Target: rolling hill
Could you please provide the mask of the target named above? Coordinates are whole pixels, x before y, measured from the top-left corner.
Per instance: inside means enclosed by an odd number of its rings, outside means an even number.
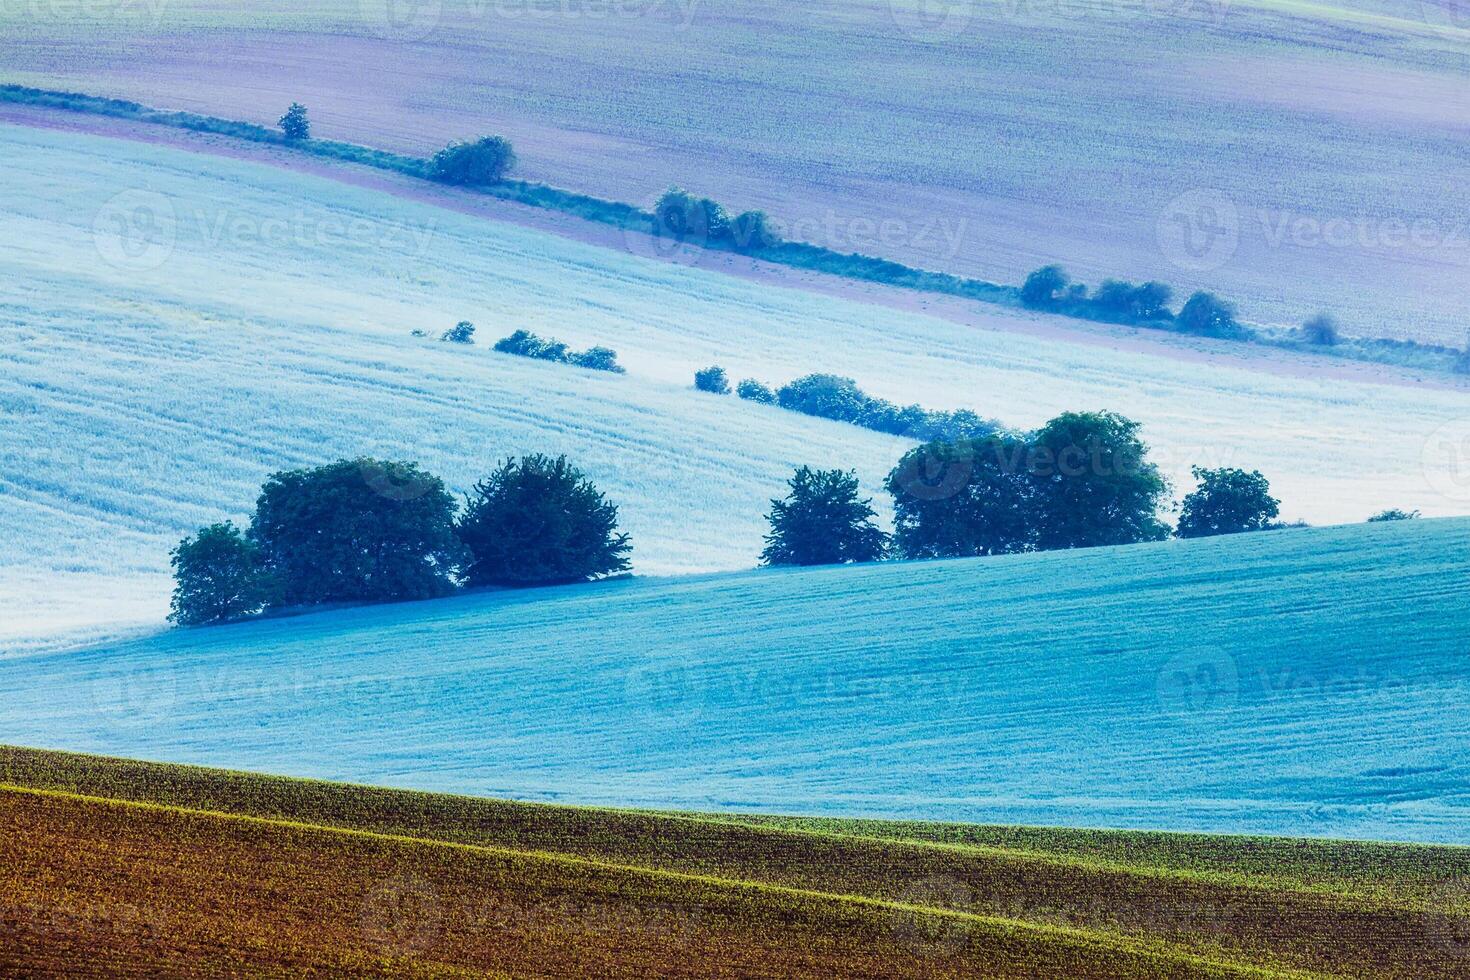
[[[1470,843],[1466,631],[1470,602],[1470,521],[1430,520],[979,560],[747,572],[458,597],[205,629],[168,631],[134,641],[0,662],[0,741],[447,792],[618,806],[1281,834]]]
[[[1015,329],[1037,319],[997,310],[976,326],[663,262],[453,210],[450,196],[416,200],[318,176],[114,139],[0,125],[8,173],[0,198],[7,220],[0,270],[0,597],[23,613],[0,624],[0,647],[13,652],[126,624],[158,622],[167,595],[167,548],[200,523],[247,512],[260,481],[271,470],[360,454],[417,458],[462,491],[505,454],[537,450],[571,454],[621,506],[640,574],[748,568],[758,552],[767,503],[797,464],[852,467],[873,490],[908,443],[847,426],[691,391],[691,372],[710,363],[775,383],[819,369],[851,375],[876,395],[937,408],[967,407],[1017,426],[1034,426],[1060,410],[1112,408],[1141,420],[1158,461],[1185,488],[1190,464],[1258,466],[1270,476],[1289,516],[1319,521],[1358,520],[1388,505],[1454,515],[1466,506],[1454,433],[1464,425],[1463,392],[1263,372],[1103,343],[1072,342]],[[601,343],[616,348],[630,373],[615,377],[493,354],[483,345],[522,326],[584,347]],[[409,335],[415,328],[437,333],[462,318],[478,323],[482,346],[463,348]]]
[[[1,12],[0,80],[88,91],[272,124],[291,101],[307,102],[322,134],[421,154],[477,132],[502,132],[516,143],[527,176],[644,206],[672,182],[783,218],[796,238],[1009,283],[1047,261],[1061,261],[1093,283],[1107,276],[1162,279],[1231,295],[1252,319],[1293,325],[1321,308],[1337,311],[1351,331],[1463,344],[1469,236],[1456,201],[1468,116],[1462,93],[1470,67],[1470,23],[1454,0],[1220,0],[967,0],[929,8],[915,0],[832,0],[794,5],[759,0],[581,3],[564,0],[323,0],[306,8],[291,0],[256,0],[228,5],[203,0],[88,5],[9,3]]]

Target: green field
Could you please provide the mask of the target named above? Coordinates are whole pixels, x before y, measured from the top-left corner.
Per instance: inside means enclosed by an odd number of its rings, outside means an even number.
[[[523,804],[19,749],[0,748],[0,975],[68,974],[84,968],[133,973],[563,976],[1290,977],[1456,977],[1470,964],[1470,849],[1342,842],[658,813]]]

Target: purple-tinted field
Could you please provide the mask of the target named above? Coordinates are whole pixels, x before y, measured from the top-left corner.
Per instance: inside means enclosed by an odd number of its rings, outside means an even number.
[[[1054,258],[1088,280],[1116,274],[1214,288],[1239,300],[1248,317],[1291,323],[1321,307],[1336,310],[1350,331],[1463,342],[1470,232],[1460,195],[1470,134],[1470,46],[1453,4],[1358,2],[1352,12],[1291,4],[1021,2],[950,4],[948,19],[922,21],[906,1],[779,4],[757,0],[624,0],[585,4],[566,0],[328,0],[299,15],[284,0],[120,0],[92,5],[26,4],[1,13],[0,77],[269,122],[294,98],[310,105],[320,133],[396,149],[427,151],[451,138],[498,130],[514,139],[527,177],[642,203],[673,182],[798,223],[793,237],[1007,282]]]

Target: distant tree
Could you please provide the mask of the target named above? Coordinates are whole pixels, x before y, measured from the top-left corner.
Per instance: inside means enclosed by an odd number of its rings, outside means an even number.
[[[1181,538],[1194,538],[1263,530],[1271,527],[1279,514],[1279,501],[1270,495],[1269,483],[1260,472],[1229,468],[1209,469],[1194,467],[1191,472],[1199,482],[1198,488],[1184,498],[1176,535]]]
[[[1171,319],[1173,315],[1168,307],[1173,295],[1172,287],[1164,283],[1153,281],[1148,281],[1135,288],[1132,298],[1132,313],[1135,321],[1142,322]]]
[[[712,366],[694,372],[694,385],[697,390],[715,394],[728,394],[731,390],[726,372],[720,366]]]
[[[1138,436],[1139,424],[1113,412],[1079,413],[1067,412],[1053,419],[1032,436],[1026,462],[1034,491],[1035,547],[1039,550],[1089,547],[1159,540],[1168,536],[1168,529],[1157,517],[1169,487],[1155,465],[1147,461],[1147,449]]]
[[[267,480],[258,499],[248,538],[258,547],[262,567],[279,582],[281,604],[289,605],[422,599],[445,594],[453,588],[452,576],[462,555],[453,532],[455,502],[440,480],[411,463],[360,458],[317,467],[275,473]]]
[[[897,553],[906,559],[919,559],[993,555],[1026,551],[1034,547],[1036,487],[1026,466],[1029,447],[1023,439],[997,435],[974,440],[933,442],[907,452],[887,478],[885,486],[894,499],[895,521],[894,545]]]
[[[929,413],[919,405],[900,406],[886,400],[865,396],[863,406],[859,414],[853,421],[860,426],[888,434],[899,435],[909,435],[922,429],[928,421]]]
[[[737,250],[746,253],[756,252],[780,244],[780,237],[772,227],[770,220],[764,211],[750,210],[741,213],[730,221],[730,237]]]
[[[1249,334],[1237,320],[1234,306],[1210,293],[1201,291],[1192,294],[1176,318],[1177,327],[1183,332],[1199,336],[1226,339],[1241,339]]]
[[[820,565],[875,561],[884,556],[888,537],[873,521],[875,514],[870,500],[858,498],[858,478],[852,473],[839,470],[813,470],[803,465],[789,482],[790,494],[783,500],[772,500],[772,510],[768,517],[770,529],[761,558],[764,565]]]
[[[294,101],[279,121],[279,125],[285,138],[291,141],[307,140],[310,136],[310,126],[306,107]]]
[[[441,335],[442,341],[466,344],[472,344],[475,331],[474,325],[470,321],[461,321]]]
[[[909,429],[904,434],[912,438],[928,441],[943,441],[950,442],[983,440],[1000,432],[1001,426],[994,420],[986,419],[967,409],[950,411],[927,411],[922,423]]]
[[[827,374],[812,374],[794,380],[781,387],[777,393],[777,400],[781,407],[806,414],[842,421],[854,421],[863,414],[869,400],[853,379]]]
[[[1034,308],[1045,308],[1053,306],[1058,302],[1059,296],[1070,285],[1070,278],[1060,265],[1053,264],[1034,270],[1026,279],[1020,291],[1020,299],[1024,305]]]
[[[562,457],[553,458],[538,454],[507,460],[487,478],[476,485],[457,527],[459,538],[471,554],[464,575],[468,585],[528,586],[578,582],[627,571],[631,544],[627,534],[617,532],[617,510],[582,472]]]
[[[595,346],[585,351],[569,355],[568,361],[574,365],[588,369],[620,374],[626,373],[626,369],[617,363],[617,355],[615,351],[604,346]]]
[[[725,208],[713,200],[692,195],[678,187],[670,187],[656,202],[654,208],[655,231],[659,236],[697,245],[704,245],[728,241],[731,237],[731,219]]]
[[[432,179],[449,184],[469,186],[484,186],[499,183],[515,165],[516,157],[509,141],[499,136],[488,136],[473,142],[452,143],[439,151],[429,160],[428,173]]]
[[[1320,346],[1332,346],[1339,343],[1340,335],[1335,318],[1327,313],[1318,313],[1304,322],[1300,331],[1303,339],[1310,344]]]
[[[1371,523],[1400,521],[1418,519],[1422,514],[1417,510],[1410,511],[1394,508],[1384,510],[1368,518],[1367,522]]]
[[[768,404],[776,403],[776,396],[770,387],[754,379],[744,379],[736,386],[736,394],[742,399]]]
[[[499,352],[545,360],[564,362],[568,361],[570,356],[569,348],[564,343],[546,340],[527,330],[520,329],[496,342],[493,349]]]
[[[1092,296],[1091,305],[1101,318],[1129,323],[1140,323],[1167,318],[1170,314],[1167,305],[1172,295],[1172,289],[1163,283],[1149,282],[1139,285],[1120,280],[1108,279],[1103,282]]]
[[[170,555],[176,583],[168,619],[181,625],[190,626],[233,621],[259,614],[272,599],[269,578],[261,569],[257,549],[231,521],[203,527],[194,536],[184,538]]]

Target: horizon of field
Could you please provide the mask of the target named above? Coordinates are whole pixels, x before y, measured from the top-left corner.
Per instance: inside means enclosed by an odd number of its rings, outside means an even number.
[[[1249,319],[1292,325],[1321,308],[1337,313],[1348,331],[1461,345],[1470,235],[1451,203],[1470,111],[1460,95],[1470,63],[1470,37],[1450,4],[1423,3],[1407,18],[1385,4],[955,4],[926,19],[911,4],[843,1],[817,5],[636,3],[595,12],[563,3],[316,4],[311,11],[255,0],[248,13],[181,1],[84,16],[12,11],[0,79],[65,87],[271,123],[291,100],[307,102],[322,134],[423,154],[452,139],[495,129],[513,138],[528,177],[643,205],[673,182],[741,208],[760,206],[815,243],[1009,283],[1047,261],[1061,261],[1090,283],[1108,276],[1166,279],[1182,289],[1212,288],[1239,302]],[[1094,110],[1104,96],[1123,107],[1115,117]]]
[[[13,743],[437,791],[597,805],[1470,843],[1470,801],[1464,791],[1470,733],[1463,625],[1470,612],[1470,521],[1457,519],[1279,531],[1197,540],[995,558],[726,573],[455,597],[157,634],[137,640],[0,662],[0,738]]]
[[[416,457],[463,491],[500,455],[537,449],[568,452],[611,492],[635,538],[635,567],[645,572],[716,570],[755,563],[767,505],[796,464],[855,467],[871,493],[910,442],[689,389],[693,370],[711,363],[776,384],[814,370],[851,375],[875,395],[936,408],[965,408],[1028,428],[1063,410],[1115,409],[1144,422],[1144,437],[1182,493],[1190,465],[1242,465],[1268,473],[1290,519],[1353,521],[1390,506],[1451,515],[1466,509],[1453,436],[1464,417],[1463,393],[1288,377],[954,324],[917,314],[732,279],[269,167],[110,139],[0,125],[12,172],[3,199],[16,233],[0,258],[10,373],[1,380],[11,431],[0,522],[10,528],[0,591],[47,622],[38,632],[158,619],[166,593],[166,549],[202,522],[243,515],[269,470],[363,454]],[[410,337],[413,327],[436,333],[461,319],[477,320],[484,343],[522,326],[585,348],[600,343],[617,349],[629,375],[603,375]],[[688,506],[707,508],[700,522],[685,521]]]

